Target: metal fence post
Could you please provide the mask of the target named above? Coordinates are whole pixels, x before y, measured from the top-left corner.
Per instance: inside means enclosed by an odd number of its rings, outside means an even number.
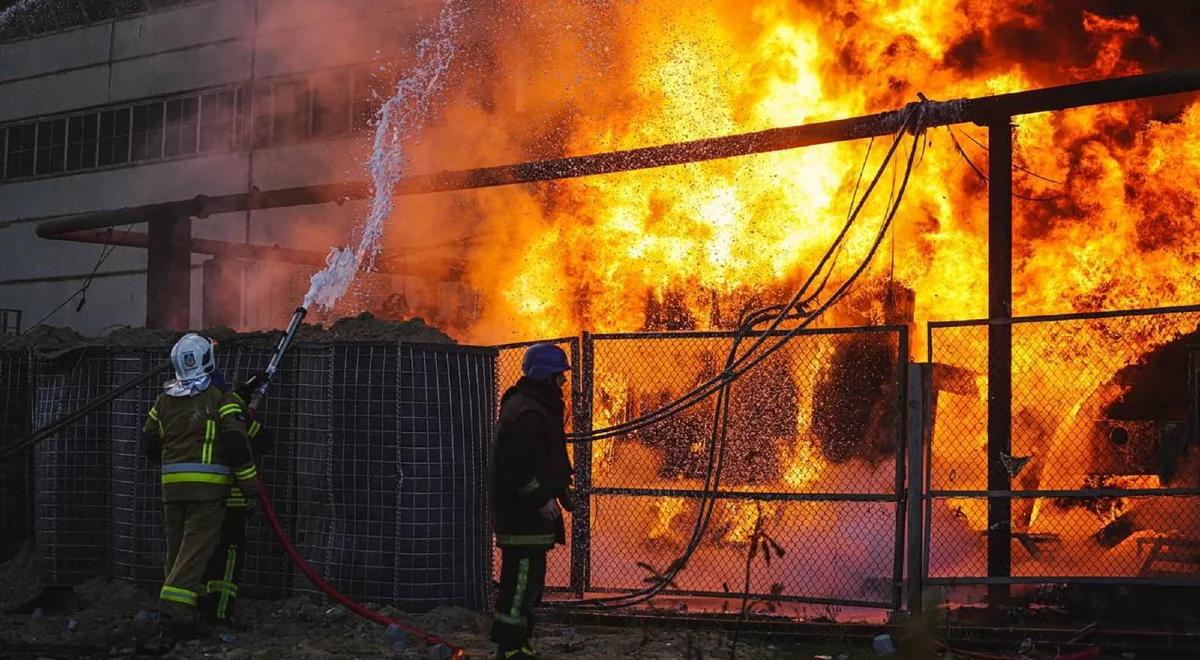
[[[590,441],[575,444],[574,456],[576,507],[572,514],[571,565],[570,589],[580,598],[590,586],[590,530],[592,445]],[[574,365],[572,389],[573,395],[573,432],[581,434],[592,431],[594,349],[591,333],[583,332],[578,345],[579,356]]]
[[[987,427],[988,491],[1010,491],[1013,480],[1005,465],[1005,459],[1011,454],[1012,376],[1012,327],[1009,321],[1012,316],[1012,126],[1010,117],[999,117],[988,123],[989,169],[989,258],[989,317],[993,322],[989,325],[988,354],[988,423]],[[1011,497],[988,497],[987,572],[989,578],[1008,578],[1011,574]],[[993,607],[1008,603],[1010,591],[1007,583],[989,584],[988,604]]]
[[[932,363],[910,363],[907,368],[905,434],[907,481],[906,510],[907,516],[906,561],[907,573],[906,606],[909,613],[918,613],[922,609],[925,563],[922,555],[926,533],[924,512],[925,470],[924,462],[929,404],[928,394],[932,379]]]
[[[896,397],[895,405],[898,415],[896,424],[895,481],[893,489],[896,516],[894,531],[892,609],[899,609],[903,603],[905,560],[905,541],[907,530],[905,511],[908,504],[905,498],[907,430],[905,422],[908,418],[908,404],[910,397],[906,381],[910,366],[909,359],[910,351],[909,332],[907,326],[902,326],[897,330]]]

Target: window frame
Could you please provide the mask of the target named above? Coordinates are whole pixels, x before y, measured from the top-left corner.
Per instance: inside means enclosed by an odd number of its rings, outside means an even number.
[[[11,335],[19,335],[21,332],[21,324],[23,313],[22,309],[10,308],[0,308],[0,336]]]
[[[0,183],[75,174],[215,154],[280,147],[285,145],[357,138],[369,127],[381,99],[372,97],[387,87],[394,73],[361,66],[317,69],[296,75],[273,77],[220,86],[35,117],[0,125]],[[56,144],[48,166],[38,160],[44,157],[45,140],[37,135],[39,124],[62,122],[64,138],[61,150]],[[206,108],[216,106],[215,132],[206,133]],[[32,148],[21,148],[9,165],[9,149],[24,145],[25,138],[33,139]],[[181,118],[168,121],[168,108],[181,108]],[[324,107],[332,112],[319,113],[319,98],[334,101]],[[320,122],[318,116],[335,119],[335,127]],[[192,135],[180,139],[180,121]],[[277,114],[287,108],[295,111],[286,119]],[[80,155],[80,144],[92,149],[92,154]],[[94,142],[86,130],[95,122]],[[181,147],[171,147],[168,143],[182,139]],[[194,108],[194,115],[187,115],[188,103]],[[73,142],[72,130],[82,131]],[[289,99],[279,100],[287,89]],[[363,113],[366,124],[357,117]]]
[[[64,171],[70,173],[98,169],[100,136],[99,127],[99,111],[72,115],[67,117],[67,131],[65,167]],[[74,143],[76,147],[89,143],[86,134],[87,127],[86,120],[90,117],[93,122],[93,134],[90,141],[92,145],[90,163],[77,167],[73,167],[72,157],[79,151],[71,149],[73,145],[72,134],[72,127],[82,122],[81,138]]]

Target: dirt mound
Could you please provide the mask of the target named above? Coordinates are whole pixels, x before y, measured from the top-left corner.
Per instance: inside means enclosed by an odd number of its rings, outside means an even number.
[[[83,336],[71,329],[48,326],[37,326],[22,335],[0,335],[0,350],[33,350],[39,352],[54,352],[84,344],[88,341]]]
[[[334,341],[405,341],[423,343],[445,343],[452,344],[457,342],[435,327],[428,325],[422,318],[415,318],[404,321],[391,321],[378,319],[369,313],[365,312],[355,317],[343,318],[333,323],[327,332]]]

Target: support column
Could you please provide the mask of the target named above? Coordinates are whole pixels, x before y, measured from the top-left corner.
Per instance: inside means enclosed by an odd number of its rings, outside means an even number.
[[[223,326],[237,328],[244,326],[241,322],[242,296],[241,285],[242,281],[243,261],[231,257],[217,256],[203,263],[202,308],[202,326],[207,327]]]
[[[925,569],[923,552],[925,545],[924,540],[929,532],[925,518],[925,464],[930,415],[933,363],[909,363],[907,367],[906,416],[905,444],[907,457],[906,534],[906,574],[907,578],[906,607],[911,614],[922,612]]]
[[[989,137],[989,254],[988,259],[989,319],[1010,319],[1012,312],[1012,131],[1011,117],[1003,117],[988,123]],[[987,443],[989,491],[1011,491],[1011,477],[1002,458],[1011,454],[1011,420],[1012,416],[1011,367],[1012,348],[1011,323],[993,323],[988,326],[988,434]],[[1006,578],[1011,576],[1011,497],[989,497],[987,542],[988,554],[988,578]],[[1009,600],[1010,584],[991,584],[989,588],[988,606],[1004,605]]]
[[[162,328],[176,330],[186,330],[189,326],[190,304],[191,254],[190,249],[191,217],[171,217],[151,219],[148,226],[148,243],[146,293],[147,314],[146,323],[147,328]]]
[[[574,445],[574,477],[577,496],[575,510],[571,515],[572,532],[571,545],[571,566],[570,589],[578,597],[582,597],[590,586],[590,570],[591,556],[590,535],[591,529],[592,445],[590,441]],[[584,332],[581,337],[579,355],[573,357],[572,371],[573,415],[572,429],[574,433],[586,433],[592,430],[594,351],[590,333]]]

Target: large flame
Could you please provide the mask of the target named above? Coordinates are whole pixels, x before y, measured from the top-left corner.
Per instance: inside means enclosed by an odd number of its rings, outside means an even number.
[[[1128,53],[1158,45],[1142,36],[1138,18],[1075,14],[1076,50],[1055,66],[1017,46],[1049,27],[1050,11],[1002,3],[850,1],[812,5],[781,1],[756,3],[750,11],[744,3],[561,3],[536,7],[504,3],[475,17],[486,27],[476,48],[489,73],[452,96],[442,124],[424,133],[414,169],[430,170],[626,148],[799,124],[898,107],[923,92],[932,98],[969,97],[1141,71]],[[482,295],[481,317],[453,319],[467,339],[482,342],[645,327],[647,300],[674,294],[683,300],[691,326],[703,328],[730,321],[713,304],[775,297],[809,272],[844,218],[867,145],[861,142],[573,181],[440,196],[407,206],[390,237],[394,244],[409,243],[427,227],[485,236],[463,248],[467,283]],[[1157,123],[1151,105],[1127,103],[1016,118],[1017,166],[1038,175],[1015,172],[1017,192],[1048,201],[1016,201],[1015,311],[1023,314],[1151,305],[1197,299],[1193,229],[1200,150],[1190,138],[1200,121],[1200,107],[1189,107],[1175,122]],[[869,275],[897,281],[917,292],[915,320],[985,316],[986,186],[962,160],[945,129],[932,131],[891,240]],[[838,279],[862,258],[879,220],[869,214],[839,259]],[[957,138],[974,162],[986,168],[984,130],[962,125]],[[881,209],[891,182],[886,180],[873,210]],[[877,141],[869,169],[884,150]]]
[[[1136,16],[1110,16],[1072,9],[1075,3],[875,0],[719,2],[533,3],[500,0],[475,9],[467,68],[438,121],[414,146],[413,171],[434,171],[614,150],[793,125],[897,108],[923,94],[935,99],[979,96],[1134,73],[1171,61],[1171,52]],[[861,171],[877,167],[887,145],[878,140],[835,144],[736,159],[567,181],[413,198],[392,218],[388,249],[470,236],[456,249],[464,283],[481,296],[478,312],[439,319],[467,341],[490,343],[599,331],[727,327],[747,305],[777,301],[808,275],[843,223]],[[1030,314],[1157,306],[1200,301],[1200,145],[1200,104],[1191,99],[1105,105],[1015,118],[1013,312]],[[930,130],[895,226],[865,278],[915,291],[915,328],[930,320],[986,317],[987,187],[960,152],[986,171],[986,130],[970,125]],[[1069,435],[1122,393],[1102,387],[1122,365],[1196,325],[1195,316],[1137,324],[1125,336],[1047,337],[1014,357],[1014,379],[1025,383],[1065,373],[1041,402],[1059,418],[1032,422],[1039,432],[1024,486],[1077,487],[1086,465],[1068,473],[1042,472],[1047,462],[1062,462]],[[865,257],[896,178],[888,174],[839,255],[832,281],[839,283]],[[977,488],[985,428],[965,422],[935,457],[951,474],[977,470],[950,488]],[[808,420],[797,419],[800,436],[780,479],[785,488],[804,490],[829,468],[810,443]],[[631,415],[625,376],[601,373],[596,384],[596,424],[614,423]],[[836,307],[825,322],[882,321],[881,307],[859,296],[857,309]],[[651,537],[669,536],[683,502],[661,500]],[[976,371],[974,387],[958,395],[977,420],[984,416],[986,383]],[[986,511],[976,499],[950,506],[977,531],[986,526]],[[725,508],[737,520],[726,539],[745,541],[755,517]],[[976,368],[984,355],[980,344],[956,362]],[[612,455],[612,444],[599,443],[598,474]],[[1102,355],[1101,367],[1080,369],[1088,356]],[[1040,504],[1024,524],[1042,519]]]

